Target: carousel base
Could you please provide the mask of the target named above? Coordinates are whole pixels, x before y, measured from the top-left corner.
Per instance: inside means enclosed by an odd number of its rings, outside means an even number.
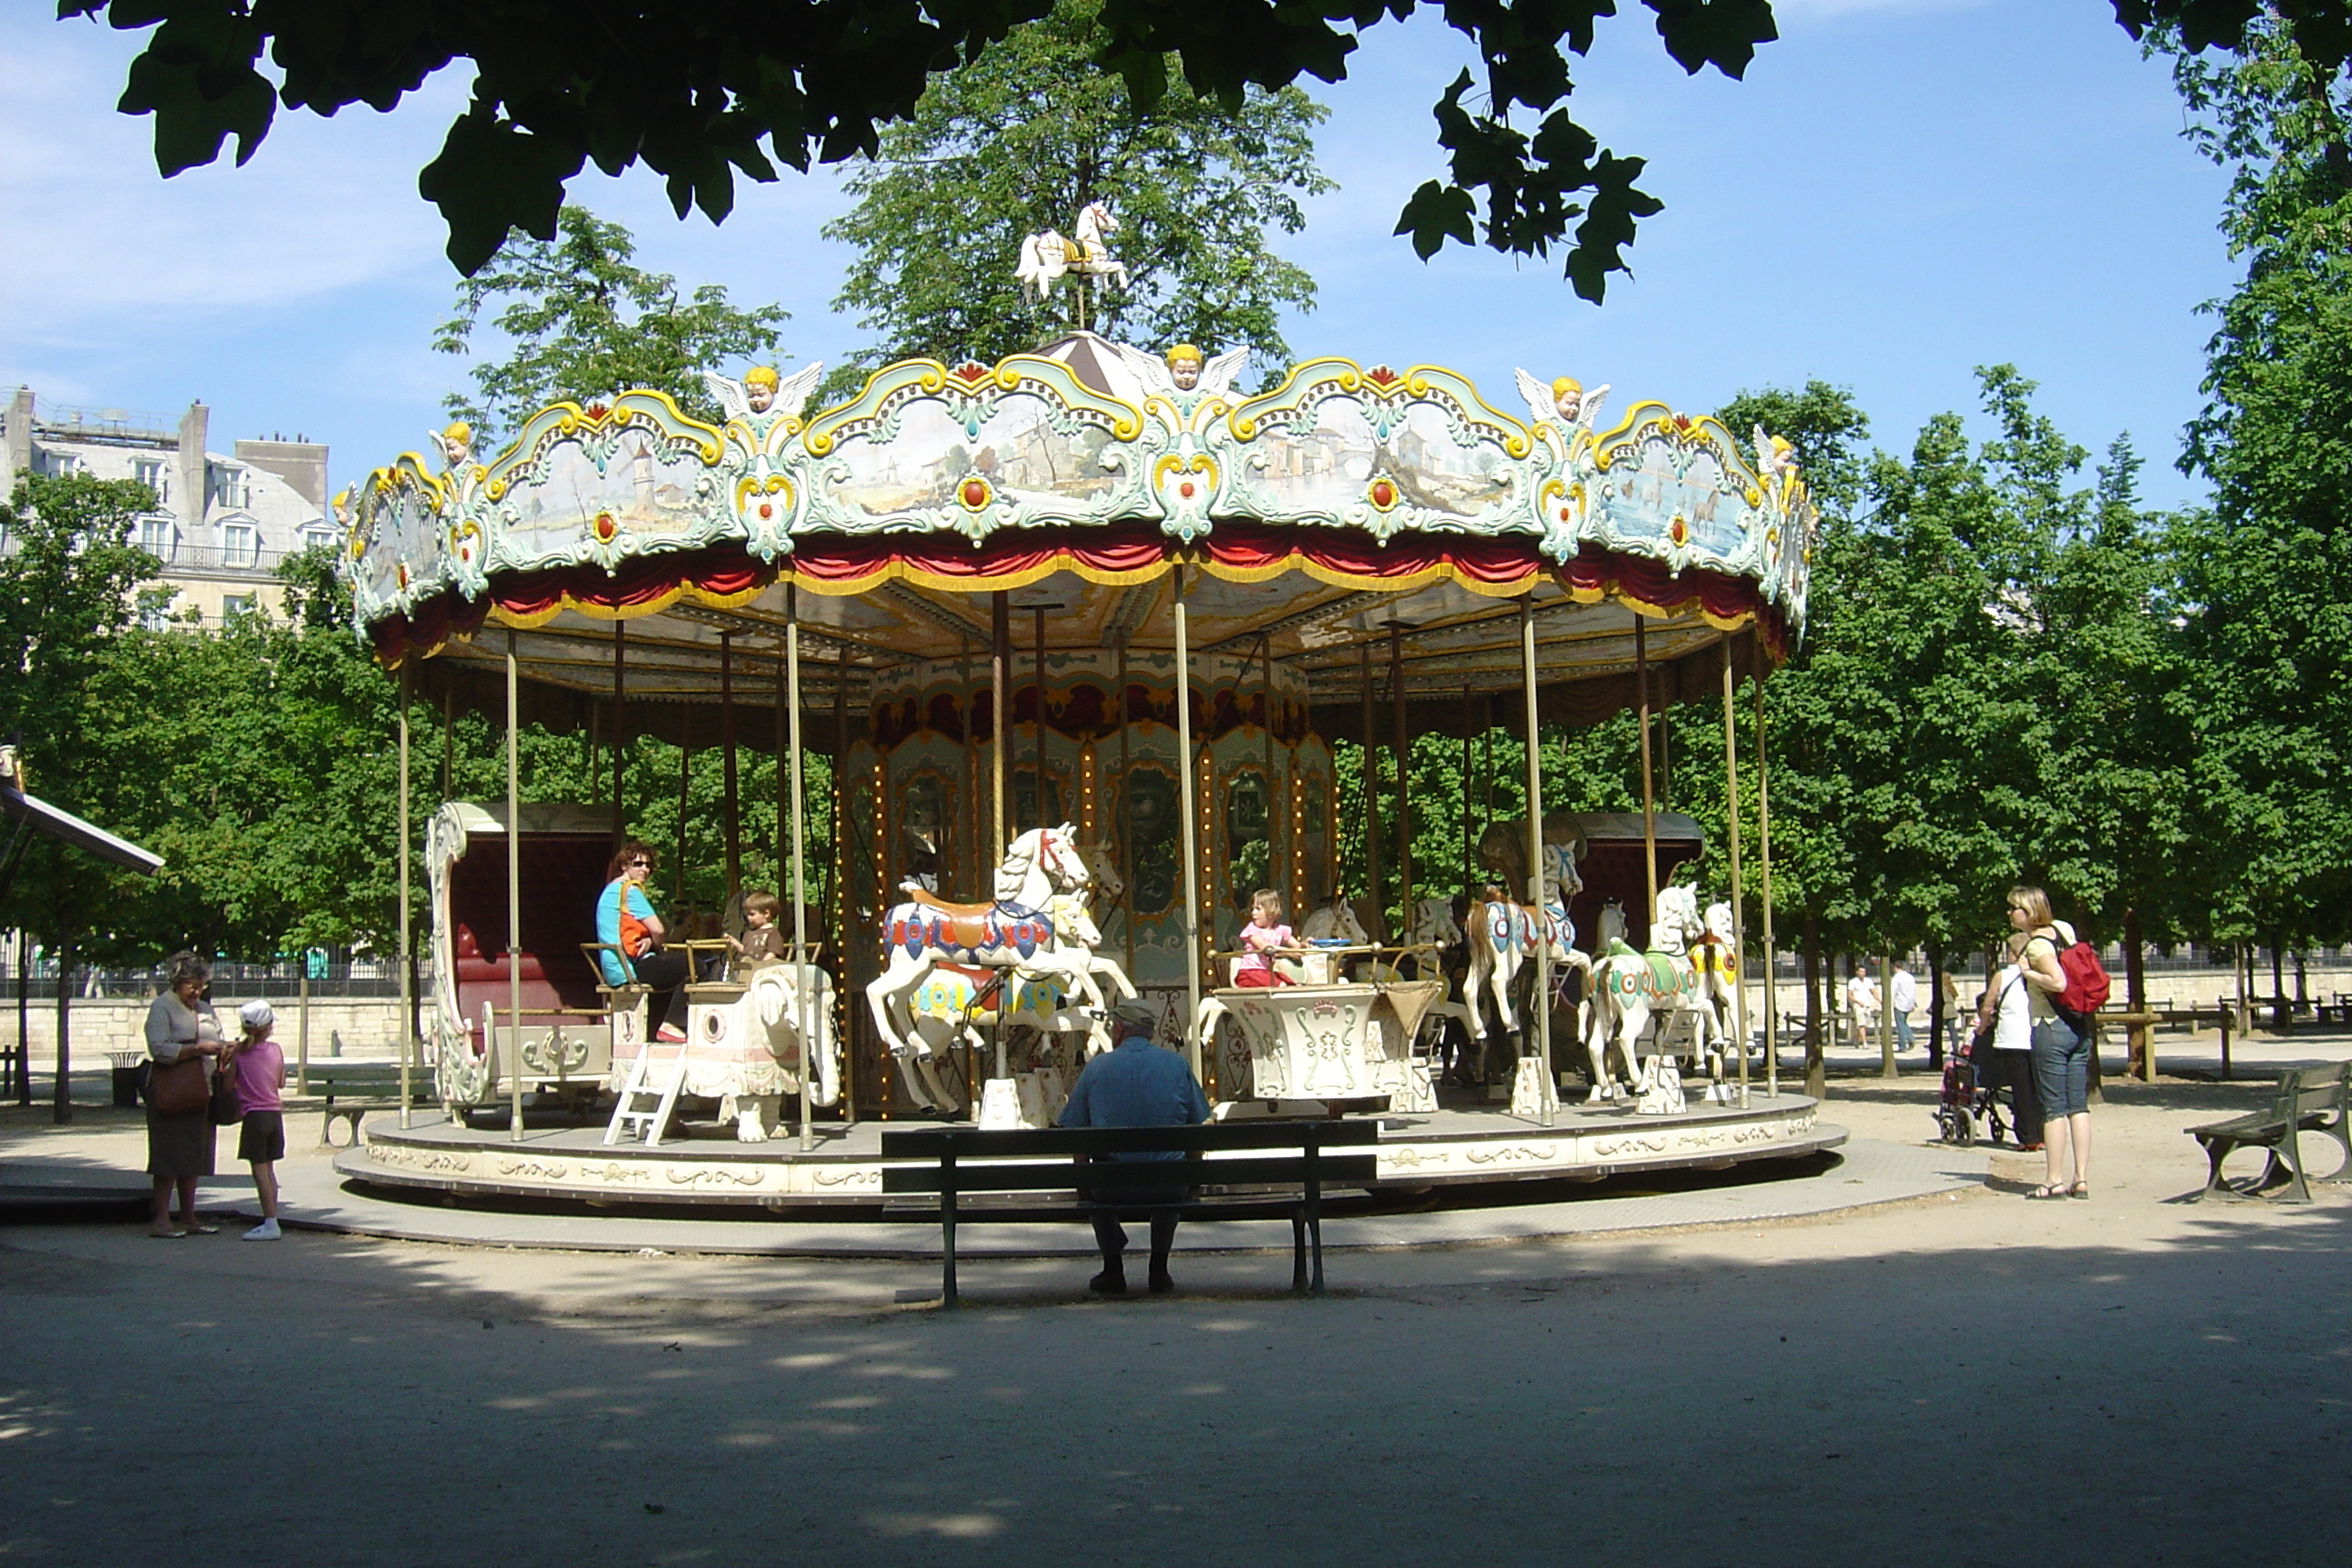
[[[753,1205],[812,1219],[873,1220],[883,1208],[880,1131],[909,1123],[818,1121],[807,1151],[790,1127],[764,1144],[738,1142],[728,1126],[692,1123],[659,1144],[604,1144],[602,1124],[525,1125],[520,1141],[502,1121],[473,1127],[420,1112],[406,1130],[388,1114],[367,1123],[362,1142],[333,1162],[340,1176],[372,1187],[432,1191],[456,1201],[554,1200],[605,1207],[740,1209]],[[1767,1096],[1759,1090],[1747,1107],[1694,1102],[1675,1115],[1642,1115],[1619,1106],[1560,1105],[1549,1126],[1496,1107],[1382,1115],[1376,1178],[1361,1202],[1407,1204],[1432,1188],[1524,1183],[1530,1201],[1548,1201],[1541,1184],[1682,1169],[1723,1170],[1745,1162],[1796,1159],[1844,1143],[1845,1130],[1820,1122],[1817,1101],[1797,1095]],[[1506,1184],[1481,1202],[1514,1202]]]

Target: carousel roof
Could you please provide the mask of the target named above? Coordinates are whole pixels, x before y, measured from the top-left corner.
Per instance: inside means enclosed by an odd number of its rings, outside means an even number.
[[[1174,595],[1184,594],[1194,651],[1271,655],[1319,702],[1354,696],[1367,644],[1386,662],[1395,636],[1409,693],[1425,698],[1517,689],[1521,672],[1519,600],[1533,605],[1546,683],[1624,677],[1639,616],[1651,658],[1668,664],[1750,628],[1767,658],[1801,628],[1814,509],[1778,443],[1751,456],[1720,423],[1640,402],[1604,424],[1573,382],[1559,394],[1520,373],[1525,418],[1497,410],[1454,372],[1310,360],[1255,396],[1229,386],[1238,358],[1214,358],[1187,389],[1152,355],[1083,334],[992,366],[909,361],[877,371],[850,402],[803,416],[808,370],[776,391],[711,378],[728,417],[714,427],[651,391],[542,409],[488,463],[451,437],[436,465],[410,453],[338,499],[358,620],[388,663],[415,653],[502,657],[510,630],[527,679],[591,694],[612,690],[616,622],[625,622],[629,697],[702,701],[718,696],[719,637],[729,632],[739,690],[772,668],[789,614],[803,625],[814,700],[837,678],[866,689],[923,662],[987,652],[994,592],[1005,593],[1023,649],[1043,608],[1053,647],[1171,647]]]

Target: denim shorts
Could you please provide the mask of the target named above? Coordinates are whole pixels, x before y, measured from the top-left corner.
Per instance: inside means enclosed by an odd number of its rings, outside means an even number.
[[[2053,1019],[2034,1023],[2031,1036],[2031,1060],[2044,1118],[2048,1121],[2087,1112],[2088,1043],[2062,1020]]]

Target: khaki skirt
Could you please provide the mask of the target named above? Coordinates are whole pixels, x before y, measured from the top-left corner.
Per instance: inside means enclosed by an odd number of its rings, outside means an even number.
[[[151,1106],[146,1110],[149,1155],[148,1173],[153,1176],[173,1179],[205,1177],[215,1173],[215,1131],[206,1106],[181,1114],[163,1115]]]

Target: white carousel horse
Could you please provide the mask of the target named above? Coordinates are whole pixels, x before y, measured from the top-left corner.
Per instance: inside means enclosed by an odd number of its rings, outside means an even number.
[[[1469,938],[1469,973],[1464,985],[1464,1003],[1473,1043],[1483,1041],[1486,1032],[1480,1002],[1481,991],[1489,993],[1503,1029],[1516,1040],[1523,1029],[1511,1003],[1511,993],[1520,973],[1535,959],[1538,939],[1547,943],[1551,963],[1592,976],[1591,962],[1574,947],[1575,931],[1561,910],[1533,910],[1513,901],[1491,899],[1472,905]]]
[[[1466,936],[1453,912],[1453,900],[1449,896],[1437,895],[1416,901],[1407,938],[1408,945],[1433,945],[1441,949],[1436,969],[1443,973],[1443,953],[1465,942]],[[1477,1037],[1469,1007],[1448,997],[1431,1003],[1423,1015],[1420,1037],[1433,1040],[1426,1055],[1433,1060],[1444,1053],[1444,1026],[1449,1019],[1459,1026],[1465,1041],[1475,1046]]]
[[[1699,978],[1700,995],[1708,1011],[1708,1037],[1714,1047],[1708,1054],[1709,1072],[1719,1082],[1731,1068],[1728,1058],[1732,1049],[1745,1050],[1745,1044],[1733,1042],[1731,1035],[1738,1010],[1738,962],[1732,907],[1726,901],[1709,905],[1704,914],[1703,931],[1689,952]]]
[[[1106,238],[1121,226],[1100,202],[1089,203],[1077,216],[1075,237],[1067,238],[1049,228],[1024,238],[1015,271],[1025,302],[1034,303],[1049,297],[1066,275],[1113,278],[1123,289],[1129,284],[1124,262],[1108,253]]]
[[[919,891],[887,912],[883,923],[889,966],[866,988],[869,1009],[911,1092],[928,1109],[945,1109],[962,1100],[940,1075],[945,1047],[959,1031],[919,1030],[907,1001],[941,963],[1012,970],[1024,979],[1052,981],[1070,1002],[1100,1009],[1108,1004],[1097,976],[1108,976],[1119,994],[1133,997],[1135,989],[1117,963],[1092,952],[1101,936],[1085,910],[1087,897],[1097,887],[1115,899],[1124,887],[1099,852],[1077,843],[1075,827],[1066,825],[1024,832],[1013,841],[995,876],[992,903],[953,905]]]
[[[1647,952],[1637,952],[1618,937],[1593,967],[1595,1006],[1586,1042],[1594,1070],[1592,1102],[1619,1098],[1622,1086],[1607,1071],[1607,1047],[1614,1042],[1638,1110],[1650,1113],[1673,1113],[1684,1109],[1678,1071],[1664,1048],[1673,1027],[1686,1019],[1697,1028],[1702,1047],[1717,1033],[1712,1004],[1701,994],[1697,969],[1687,953],[1704,933],[1694,889],[1677,884],[1660,890]],[[1655,1016],[1661,1025],[1651,1053],[1636,1063],[1636,1047]]]

